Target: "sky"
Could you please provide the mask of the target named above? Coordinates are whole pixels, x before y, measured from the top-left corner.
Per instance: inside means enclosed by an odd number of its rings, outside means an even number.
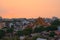
[[[2,16],[4,18],[31,18],[42,17],[47,18],[45,17],[50,18],[54,16],[55,16],[60,18],[60,0],[0,0],[0,16]]]

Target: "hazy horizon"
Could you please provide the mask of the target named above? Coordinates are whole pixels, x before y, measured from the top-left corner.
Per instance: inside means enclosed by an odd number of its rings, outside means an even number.
[[[0,0],[0,16],[2,16],[4,18],[35,18],[40,17],[47,18],[51,18],[51,17],[55,16],[60,18],[60,0]]]

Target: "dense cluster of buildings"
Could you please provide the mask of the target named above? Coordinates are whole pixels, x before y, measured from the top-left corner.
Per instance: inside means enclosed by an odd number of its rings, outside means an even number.
[[[25,28],[30,27],[30,28],[33,28],[33,29],[39,26],[44,26],[44,27],[47,27],[50,26],[53,21],[55,21],[57,19],[60,19],[56,17],[53,17],[53,18],[41,18],[41,17],[38,17],[38,18],[29,18],[29,19],[26,19],[26,18],[12,18],[12,19],[8,19],[8,18],[2,18],[2,17],[0,17],[0,29],[4,28],[4,27],[8,27],[8,28],[14,28],[14,30],[16,32],[20,30],[24,30]],[[57,34],[60,34],[60,25],[57,28],[58,28],[59,32],[58,31],[56,31]],[[34,34],[32,34],[32,36],[38,35],[34,33]],[[40,38],[36,39],[39,40]],[[43,40],[46,40],[46,39],[43,39]],[[42,39],[41,40],[42,40]]]
[[[48,26],[51,25],[50,23],[55,20],[59,18],[55,17],[51,18],[40,18],[42,17],[37,18],[33,19],[35,18],[28,19],[24,18],[11,18],[13,19],[4,18],[0,17],[0,28],[7,27],[14,27],[15,31],[20,30],[22,30],[27,27],[32,27],[33,28],[38,25]]]

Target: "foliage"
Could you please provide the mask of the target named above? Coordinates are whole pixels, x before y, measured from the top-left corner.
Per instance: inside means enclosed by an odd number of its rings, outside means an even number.
[[[57,26],[53,25],[46,27],[46,31],[53,31],[57,30]]]
[[[45,30],[46,29],[42,26],[38,26],[40,27],[36,27],[34,30],[35,33],[39,33]]]
[[[23,36],[23,31],[18,31],[16,32],[18,36]]]
[[[58,25],[56,26],[60,25],[60,20],[58,19],[57,19],[53,21],[52,24],[53,25]]]
[[[11,33],[15,30],[13,28],[3,27],[5,28],[1,28],[8,33]]]
[[[0,29],[0,38],[1,38],[5,35],[5,31],[4,31]]]
[[[12,33],[13,32],[13,28],[8,28],[7,31],[8,33]]]
[[[26,35],[30,35],[32,32],[32,28],[27,28],[23,30],[23,34]]]
[[[39,37],[35,36],[31,38],[33,39],[31,40],[35,40]]]
[[[51,31],[53,32],[50,32],[49,37],[54,37],[56,35],[55,32]]]

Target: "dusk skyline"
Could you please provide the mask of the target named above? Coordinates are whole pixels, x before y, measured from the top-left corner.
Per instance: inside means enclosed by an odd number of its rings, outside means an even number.
[[[0,0],[0,16],[2,16],[4,18],[35,18],[40,16],[41,17],[47,18],[45,17],[50,18],[54,16],[55,16],[60,18],[60,0]]]

